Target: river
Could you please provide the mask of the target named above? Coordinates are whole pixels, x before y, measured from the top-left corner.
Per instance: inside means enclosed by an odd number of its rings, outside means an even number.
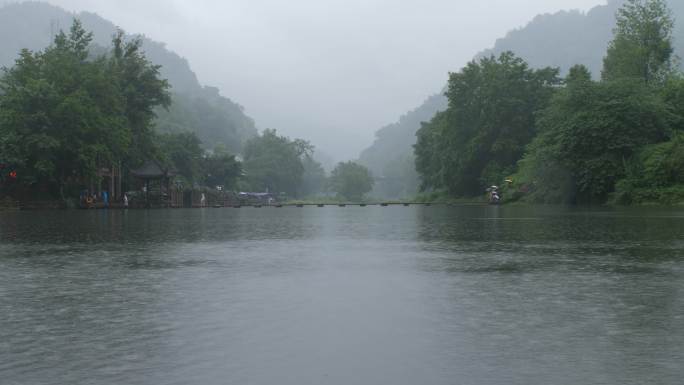
[[[552,207],[434,207],[259,208],[138,211],[65,211],[0,213],[0,384],[82,384],[473,384],[681,384],[684,377],[684,209],[587,209]]]

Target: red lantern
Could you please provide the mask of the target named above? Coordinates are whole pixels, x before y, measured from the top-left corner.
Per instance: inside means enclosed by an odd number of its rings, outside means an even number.
[[[10,178],[15,179],[17,178],[17,172],[14,170],[10,172],[9,175]]]

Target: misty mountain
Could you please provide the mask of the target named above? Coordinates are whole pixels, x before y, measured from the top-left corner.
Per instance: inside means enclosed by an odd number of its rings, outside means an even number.
[[[385,126],[376,132],[376,141],[371,147],[363,151],[360,156],[360,162],[368,167],[372,172],[376,176],[384,175],[386,166],[398,158],[397,149],[410,149],[415,142],[415,134],[421,122],[428,121],[434,116],[436,112],[445,109],[447,105],[446,97],[441,93],[429,97],[421,106],[407,113],[400,118],[398,122]],[[395,154],[391,158],[387,158],[388,154]]]
[[[615,25],[615,14],[625,0],[609,0],[607,5],[595,7],[586,13],[575,11],[563,11],[552,14],[539,15],[523,28],[511,31],[504,38],[497,40],[493,48],[484,51],[477,56],[479,58],[493,55],[497,56],[506,51],[512,51],[525,60],[534,68],[559,67],[564,75],[574,64],[582,64],[588,67],[596,79],[600,78],[605,53],[612,38]],[[667,0],[675,18],[674,44],[676,53],[681,57],[684,53],[684,3],[680,0]]]
[[[607,5],[598,6],[585,13],[577,11],[563,11],[552,14],[539,15],[524,27],[511,31],[504,37],[496,41],[493,47],[478,54],[475,59],[485,56],[496,55],[506,51],[511,51],[528,62],[533,68],[559,67],[564,75],[574,64],[585,64],[596,78],[600,76],[603,58],[615,25],[615,13],[625,0],[610,0]],[[395,164],[412,155],[416,140],[415,133],[420,127],[420,123],[431,119],[437,112],[446,108],[447,102],[446,97],[441,93],[428,99],[424,104],[401,117],[399,121],[377,131],[374,143],[360,154],[360,162],[371,169],[376,176],[385,176],[385,170],[396,169]],[[669,0],[676,21],[682,20],[675,25],[675,44],[676,52],[679,57],[684,57],[684,0]],[[404,181],[413,185],[416,181]]]
[[[162,66],[161,73],[162,77],[168,79],[172,87],[173,104],[168,111],[159,109],[158,113],[157,128],[163,132],[191,131],[197,134],[207,148],[212,148],[221,142],[231,152],[239,152],[244,141],[257,133],[254,121],[246,115],[240,105],[220,95],[218,89],[201,85],[186,59],[171,51],[162,43],[153,41],[142,36],[144,52],[151,62]],[[21,49],[40,50],[51,44],[54,35],[61,30],[68,30],[74,18],[80,19],[86,30],[94,32],[94,45],[101,47],[109,47],[116,28],[115,24],[95,14],[86,12],[75,14],[50,4],[38,2],[25,2],[17,4],[8,4],[0,9],[0,66],[12,66]]]
[[[622,1],[610,1],[608,5],[595,7],[586,13],[575,11],[562,11],[552,14],[539,15],[524,27],[510,32],[503,38],[497,40],[492,48],[484,51],[477,55],[477,59],[493,55],[497,56],[504,51],[512,51],[534,68],[553,67],[560,67],[562,74],[575,64],[583,64],[589,68],[595,77],[600,77],[603,59],[615,25],[615,14]]]

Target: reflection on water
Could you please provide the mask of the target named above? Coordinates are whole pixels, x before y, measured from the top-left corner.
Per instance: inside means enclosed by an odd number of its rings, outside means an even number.
[[[679,384],[684,373],[684,211],[658,209],[636,210],[458,206],[454,207],[287,208],[144,211],[28,212],[0,213],[0,376],[2,384],[245,384],[580,384]]]

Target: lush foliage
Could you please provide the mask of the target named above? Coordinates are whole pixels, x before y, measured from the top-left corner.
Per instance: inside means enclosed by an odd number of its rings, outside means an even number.
[[[347,162],[343,163],[339,163],[331,173],[329,180],[329,189],[334,192],[339,196],[350,201],[358,202],[362,200],[365,194],[371,191],[374,183],[372,176],[367,168],[354,162]]]
[[[0,163],[5,165],[3,172],[17,171],[17,177],[11,180],[15,194],[18,186],[22,186],[21,194],[43,192],[53,197],[59,195],[63,199],[90,185],[94,181],[98,169],[121,163],[126,171],[154,158],[174,170],[191,186],[204,184],[234,188],[242,173],[240,162],[219,147],[211,154],[207,154],[200,139],[193,133],[187,131],[159,134],[155,129],[156,110],[168,107],[171,102],[168,82],[160,77],[160,66],[152,64],[143,53],[140,39],[125,41],[123,31],[114,35],[111,49],[96,56],[92,47],[92,34],[85,31],[80,22],[75,21],[69,33],[58,32],[52,45],[40,52],[22,51],[14,66],[5,70],[0,80]]]
[[[176,134],[160,134],[156,139],[158,146],[158,154],[157,158],[161,159],[163,164],[171,169],[189,184],[198,183],[202,180],[202,164],[204,157],[204,151],[201,146],[201,142],[194,133],[188,132],[183,132]]]
[[[265,130],[261,135],[251,139],[246,143],[244,151],[244,165],[246,177],[250,188],[255,191],[266,191],[279,194],[284,193],[291,197],[298,197],[303,193],[301,189],[303,177],[305,173],[304,159],[307,159],[307,163],[314,162],[311,158],[314,150],[313,146],[307,142],[299,139],[292,140],[283,136],[279,136],[275,130]]]
[[[530,147],[528,155],[521,163],[520,179],[528,184],[528,188],[532,189],[536,200],[594,203],[604,202],[613,190],[616,182],[625,175],[625,163],[645,145],[663,140],[667,135],[672,118],[667,106],[653,90],[644,84],[627,79],[610,82],[593,82],[586,68],[579,66],[572,69],[565,86],[553,99],[551,105],[540,114],[541,133]]]
[[[234,190],[238,187],[238,182],[241,178],[243,173],[241,162],[237,160],[235,156],[226,151],[224,147],[219,146],[210,154],[205,156],[202,163],[203,177],[204,184],[211,187],[219,186],[225,190]]]
[[[667,204],[684,203],[684,134],[679,131],[671,141],[645,146],[626,166],[626,177],[617,183],[615,201],[622,204],[633,204],[655,202]]]
[[[237,188],[238,183],[242,176],[242,164],[220,144],[211,152],[205,151],[199,138],[193,132],[183,132],[176,134],[160,134],[157,139],[159,145],[159,158],[163,160],[164,165],[175,171],[182,179],[186,186],[204,185],[212,188],[219,187],[229,190],[233,190]]]
[[[673,67],[673,44],[672,40],[674,24],[672,14],[664,0],[628,0],[626,4],[617,11],[617,25],[614,32],[615,36],[609,46],[602,74],[603,79],[609,81],[629,78],[634,79],[640,79],[648,83],[663,81],[671,72]]]
[[[114,37],[112,53],[92,59],[88,48],[93,36],[84,30],[79,22],[75,21],[69,33],[59,33],[50,47],[40,52],[22,51],[14,67],[6,70],[0,81],[0,151],[5,161],[14,164],[21,170],[20,179],[25,185],[54,186],[61,192],[68,181],[77,181],[92,177],[98,166],[116,161],[134,163],[142,159],[153,150],[152,125],[154,107],[169,105],[168,83],[158,77],[159,67],[151,64],[140,50],[140,41],[123,42],[121,33]]]
[[[553,91],[553,87],[559,83],[558,70],[549,68],[538,70],[530,69],[524,61],[508,51],[497,58],[491,57],[469,63],[460,73],[451,73],[447,94],[449,108],[419,130],[415,152],[417,169],[421,175],[424,189],[445,189],[454,195],[467,196],[480,195],[486,186],[496,183],[512,173],[526,146],[536,134],[535,113],[546,105]]]
[[[320,163],[313,159],[313,157],[308,155],[303,157],[302,162],[304,171],[302,177],[302,182],[300,190],[300,197],[313,197],[319,194],[325,190],[326,178],[326,172]]]
[[[600,77],[607,46],[613,37],[612,30],[616,27],[615,14],[626,0],[608,0],[607,4],[597,6],[586,12],[574,11],[562,11],[551,14],[539,15],[522,28],[516,29],[496,41],[493,48],[484,51],[476,57],[497,56],[504,52],[511,51],[526,61],[532,68],[559,67],[564,77],[574,65],[580,63],[588,67],[595,77]],[[446,97],[440,94],[430,98],[419,107],[401,117],[397,123],[385,127],[377,132],[375,143],[361,154],[360,163],[370,168],[373,173],[380,178],[373,193],[380,195],[391,194],[413,184],[410,179],[400,185],[395,184],[398,179],[389,177],[385,173],[387,165],[396,173],[396,164],[413,152],[411,147],[416,141],[415,133],[420,129],[422,122],[428,121],[439,111],[446,109]],[[673,47],[677,56],[684,57],[684,23],[677,23],[673,30]],[[668,0],[674,20],[684,20],[684,0]],[[414,170],[410,164],[402,174],[410,175]],[[391,186],[386,185],[385,181],[392,181]]]
[[[371,172],[375,178],[374,186],[371,195],[375,197],[393,199],[409,199],[415,197],[419,190],[419,178],[415,164],[415,157],[413,153],[409,153],[399,152],[397,156],[390,162],[386,163],[378,177],[372,169]]]
[[[141,47],[149,61],[161,66],[159,70],[160,78],[169,80],[172,103],[168,108],[159,107],[155,108],[155,126],[157,131],[163,133],[180,133],[188,131],[195,133],[202,142],[202,147],[208,151],[221,142],[231,153],[240,153],[244,142],[257,134],[254,121],[248,116],[239,104],[221,95],[215,87],[202,87],[186,59],[169,50],[164,43],[157,42],[143,36],[127,38],[141,41]],[[34,51],[41,51],[52,43],[52,32],[56,33],[63,27],[68,28],[75,16],[82,22],[85,29],[93,32],[90,48],[90,56],[105,55],[109,50],[112,36],[117,33],[117,28],[113,23],[93,13],[84,12],[77,15],[45,2],[17,2],[0,6],[0,67],[13,65],[18,52],[24,48]]]
[[[681,183],[678,169],[681,153],[682,103],[683,81],[672,74],[671,23],[668,11],[661,0],[640,1],[630,0],[618,14],[618,26],[608,52],[601,82],[593,81],[587,69],[581,65],[572,69],[566,81],[566,86],[555,95],[550,105],[540,113],[539,123],[541,132],[530,146],[516,177],[517,187],[529,192],[528,197],[534,201],[580,203],[602,203],[613,197],[620,203],[642,203],[649,200],[672,203],[683,189],[676,186]]]
[[[587,67],[580,65],[572,67],[562,85],[556,77],[557,71],[550,69],[530,70],[524,62],[507,52],[497,60],[492,57],[471,63],[459,73],[451,75],[448,92],[449,108],[438,114],[418,131],[418,141],[415,147],[416,165],[425,188],[429,190],[445,190],[453,196],[480,196],[488,184],[505,185],[507,197],[530,199],[538,202],[603,203],[611,199],[626,203],[640,203],[651,200],[672,203],[684,197],[681,177],[682,133],[684,121],[684,81],[674,72],[673,41],[674,26],[670,11],[663,0],[628,0],[617,12],[617,25],[605,59],[601,81],[595,81]]]

